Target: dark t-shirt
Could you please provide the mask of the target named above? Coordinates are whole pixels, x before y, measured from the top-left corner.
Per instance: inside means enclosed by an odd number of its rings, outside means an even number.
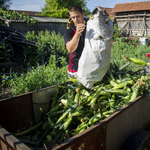
[[[77,49],[72,53],[71,53],[69,62],[68,71],[73,73],[77,72],[78,66],[78,62],[83,50],[84,46],[85,33],[86,29],[85,28],[84,33],[83,31],[80,37],[79,43]],[[64,36],[65,44],[65,46],[67,42],[71,40],[74,35],[76,31],[76,27],[74,26],[71,27],[65,31]]]

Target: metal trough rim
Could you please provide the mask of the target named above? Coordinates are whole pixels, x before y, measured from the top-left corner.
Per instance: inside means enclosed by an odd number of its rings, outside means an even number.
[[[93,126],[87,129],[81,133],[77,135],[72,137],[66,141],[59,145],[57,145],[52,149],[56,150],[65,149],[69,147],[74,143],[78,142],[79,141],[88,134],[92,132],[93,132],[99,128],[102,128],[103,130],[103,135],[105,135],[106,131],[106,127],[109,122],[110,121],[114,118],[116,117],[124,111],[126,110],[139,101],[146,96],[144,95],[138,97],[137,98],[120,109],[115,112],[107,118]],[[59,85],[54,85],[49,87],[48,87],[35,91],[23,94],[13,97],[13,98],[18,97],[22,95],[24,95],[34,93],[38,91],[40,91],[51,88],[57,87]],[[10,134],[10,133],[3,128],[1,126],[1,128],[0,132],[2,132],[3,133]],[[10,143],[16,142],[20,141],[12,135],[11,136],[16,139]],[[105,146],[105,142],[107,141],[103,140],[103,149]],[[25,150],[24,149],[25,144],[22,143],[20,143],[24,145],[23,146],[24,147],[21,146],[23,149],[21,150]],[[6,98],[8,99],[3,99],[3,101],[10,99],[13,99],[11,98]],[[0,133],[1,138],[2,137],[4,136],[2,135],[1,134],[1,133]],[[144,127],[147,125],[142,126]],[[48,149],[48,148],[49,147],[45,148]],[[0,101],[2,101],[1,99]],[[9,140],[8,142],[10,142]],[[105,136],[104,137],[105,139]],[[12,145],[13,147],[13,144]]]

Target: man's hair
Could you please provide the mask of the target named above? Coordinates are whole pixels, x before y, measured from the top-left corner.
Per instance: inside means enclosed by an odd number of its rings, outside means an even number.
[[[70,8],[69,12],[79,11],[82,15],[83,11],[81,7],[76,5],[74,5]]]

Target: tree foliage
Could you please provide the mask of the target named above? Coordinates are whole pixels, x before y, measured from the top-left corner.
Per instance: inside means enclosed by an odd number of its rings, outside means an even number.
[[[42,16],[54,17],[59,18],[68,18],[69,14],[69,10],[71,7],[71,6],[75,5],[79,5],[83,10],[85,14],[86,15],[90,14],[90,12],[86,6],[86,2],[87,4],[86,0],[73,0],[75,1],[66,0],[65,2],[62,0],[48,0],[44,1],[47,3],[45,5],[43,9],[42,7]]]
[[[10,6],[11,3],[12,5],[11,0],[0,0],[0,8],[8,9]]]

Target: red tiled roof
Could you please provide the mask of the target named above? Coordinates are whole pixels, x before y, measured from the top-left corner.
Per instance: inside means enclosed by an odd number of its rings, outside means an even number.
[[[146,10],[150,10],[150,1],[144,1],[140,2],[136,2],[126,3],[122,3],[116,4],[112,11],[113,12],[122,12],[133,11]]]
[[[15,10],[8,10],[12,12],[14,11],[19,13],[20,14],[24,13],[23,12],[27,15],[32,16],[36,16],[36,14],[42,14],[40,12],[28,11]]]

